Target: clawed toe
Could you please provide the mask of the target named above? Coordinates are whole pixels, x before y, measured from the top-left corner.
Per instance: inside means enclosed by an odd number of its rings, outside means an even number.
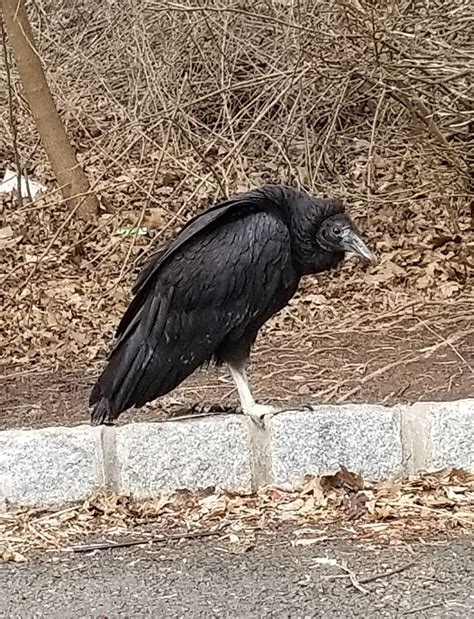
[[[245,415],[249,416],[259,427],[264,427],[265,418],[270,417],[277,412],[275,408],[269,405],[254,404],[248,408],[243,411]]]
[[[295,406],[287,407],[279,410],[278,413],[289,412],[298,412],[311,411],[313,410],[313,406],[309,405],[303,405],[299,406]]]

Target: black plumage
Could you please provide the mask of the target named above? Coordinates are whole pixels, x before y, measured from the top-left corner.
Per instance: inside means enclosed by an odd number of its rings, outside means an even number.
[[[259,329],[272,316],[284,307],[295,293],[302,275],[321,272],[335,267],[350,250],[369,260],[371,255],[354,224],[344,212],[343,204],[337,200],[313,198],[307,193],[283,186],[267,185],[222,202],[190,220],[173,242],[147,262],[134,287],[135,296],[120,322],[116,335],[116,342],[108,361],[90,396],[93,423],[109,423],[127,409],[140,406],[171,391],[199,367],[209,362],[227,363],[235,380],[244,412],[254,417],[260,417],[271,409],[255,403],[247,384],[244,367]]]

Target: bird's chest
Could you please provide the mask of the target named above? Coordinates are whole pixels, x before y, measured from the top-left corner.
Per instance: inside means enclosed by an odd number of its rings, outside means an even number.
[[[290,264],[282,264],[276,269],[272,270],[272,276],[258,284],[253,292],[255,302],[255,313],[265,320],[284,308],[297,290],[300,278]]]

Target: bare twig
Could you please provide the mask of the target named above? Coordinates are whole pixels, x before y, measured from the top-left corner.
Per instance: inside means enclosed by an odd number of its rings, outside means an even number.
[[[386,92],[384,87],[381,92],[374,115],[370,140],[370,144],[367,159],[367,192],[373,192],[372,182],[372,178],[373,158],[375,146],[375,140],[377,124],[379,121],[380,112],[384,101]]]
[[[416,361],[421,357],[426,359],[441,348],[453,344],[469,335],[469,332],[460,332],[449,337],[434,345],[421,349],[415,354],[410,354],[398,359],[367,374],[358,380],[358,384],[343,395],[338,398],[338,402],[345,402],[359,391],[363,385],[371,381],[375,378],[392,370],[401,365],[407,365]],[[348,379],[328,389],[324,390],[318,394],[318,398],[323,398],[329,395],[333,395],[343,386],[352,381]]]
[[[339,98],[333,112],[331,121],[329,125],[323,142],[319,150],[319,154],[310,185],[313,185],[318,175],[321,164],[330,138],[333,132],[340,111],[345,98],[350,78],[349,74],[346,78],[341,88]]]
[[[412,567],[416,564],[414,560],[410,562],[405,564],[394,569],[383,572],[378,573],[358,580],[360,584],[366,584],[383,578],[387,578],[393,575],[398,574]],[[348,585],[348,587],[353,586],[352,582]]]
[[[345,564],[341,564],[340,567],[345,571],[346,571],[349,577],[352,586],[357,589],[360,593],[366,594],[370,593],[370,591],[364,587],[362,585],[358,579],[357,578],[354,572],[348,568]]]
[[[474,369],[465,358],[454,345],[452,341],[444,337],[427,324],[425,320],[418,318],[419,322],[431,333],[439,340],[440,340],[446,344],[460,360],[469,370],[474,375]]]
[[[223,534],[223,528],[211,531],[207,530],[172,534],[168,533],[164,533],[160,535],[155,535],[151,537],[138,540],[128,540],[117,542],[108,542],[88,544],[66,548],[65,551],[80,553],[102,550],[107,550],[112,549],[159,543],[166,543],[174,540],[189,539],[199,539]]]
[[[17,122],[15,116],[13,105],[13,90],[10,67],[10,61],[6,41],[6,34],[4,26],[3,16],[0,16],[0,23],[2,42],[2,46],[7,82],[8,100],[9,118],[10,128],[12,136],[12,145],[14,153],[17,176],[17,196],[19,208],[23,208],[23,199],[21,187],[21,183],[22,171],[18,145]]]
[[[409,615],[425,611],[430,610],[434,608],[438,608],[445,605],[446,603],[445,601],[442,601],[438,602],[432,602],[428,604],[414,607],[403,612],[403,615]]]

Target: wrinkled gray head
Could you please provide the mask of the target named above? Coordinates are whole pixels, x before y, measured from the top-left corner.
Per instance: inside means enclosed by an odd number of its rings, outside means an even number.
[[[320,225],[317,232],[317,242],[325,251],[332,252],[337,252],[352,253],[369,262],[375,263],[375,256],[369,249],[362,239],[360,232],[349,216],[343,213],[340,213],[327,217]]]

